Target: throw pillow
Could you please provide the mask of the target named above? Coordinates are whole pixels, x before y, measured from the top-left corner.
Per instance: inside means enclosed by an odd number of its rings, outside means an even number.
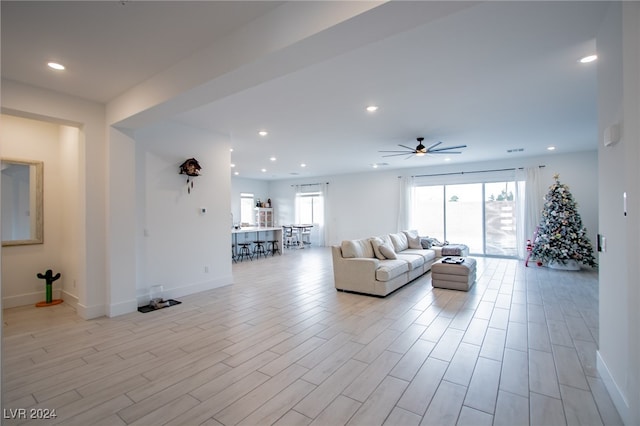
[[[372,237],[370,240],[372,245],[375,256],[377,259],[382,260],[386,259],[386,258],[380,251],[379,247],[384,244],[384,242],[381,238],[377,237]]]
[[[345,258],[354,258],[361,257],[362,254],[360,249],[353,240],[346,240],[342,241],[341,245],[342,257]]]
[[[379,249],[382,254],[387,259],[397,259],[397,257],[393,247],[385,243],[379,246]]]
[[[407,239],[405,234],[401,232],[398,233],[390,234],[389,235],[393,244],[393,247],[396,252],[400,252],[409,248]]]
[[[417,230],[410,230],[408,231],[403,231],[407,238],[408,244],[408,248],[413,249],[422,249],[421,240],[420,242],[420,237]]]
[[[431,239],[429,238],[420,238],[421,248],[426,249],[430,249],[432,245],[431,243]]]

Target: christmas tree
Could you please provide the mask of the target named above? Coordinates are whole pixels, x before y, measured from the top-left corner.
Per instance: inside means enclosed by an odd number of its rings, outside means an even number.
[[[555,262],[566,266],[568,260],[574,260],[579,263],[595,267],[596,263],[593,254],[593,248],[586,234],[586,230],[583,226],[581,218],[576,208],[576,204],[567,186],[560,183],[558,173],[554,177],[555,182],[550,188],[545,198],[545,202],[541,220],[537,232],[537,236],[532,247],[532,258],[547,264]]]

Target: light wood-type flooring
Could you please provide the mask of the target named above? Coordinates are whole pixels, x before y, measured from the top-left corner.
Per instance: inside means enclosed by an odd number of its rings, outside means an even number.
[[[112,318],[83,321],[65,304],[47,308],[23,307],[4,310],[3,371],[3,424],[124,425],[492,425],[617,425],[622,423],[595,367],[598,336],[598,273],[555,271],[508,259],[478,258],[478,282],[471,292],[433,289],[429,273],[384,299],[335,291],[329,249],[315,247],[302,250],[285,250],[282,256],[233,264],[235,284],[181,298],[182,304],[150,313],[134,313]],[[22,407],[28,416],[55,409],[56,419],[6,419]]]

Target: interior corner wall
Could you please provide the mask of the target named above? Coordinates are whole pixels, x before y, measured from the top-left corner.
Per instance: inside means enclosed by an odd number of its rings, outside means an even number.
[[[108,196],[107,207],[109,211],[107,225],[108,244],[107,275],[106,314],[111,317],[136,311],[138,304],[136,298],[136,208],[136,168],[135,141],[127,134],[110,126],[108,133]]]
[[[78,277],[76,284],[78,302],[76,306],[79,317],[87,319],[99,317],[105,314],[106,240],[106,185],[105,112],[104,105],[9,80],[3,79],[1,103],[3,113],[76,127],[80,129],[78,137],[78,189],[77,197],[78,207],[78,220],[76,224],[78,247],[76,252],[68,255],[76,259]]]
[[[599,347],[597,355],[597,368],[608,391],[625,424],[630,425],[640,424],[640,340],[638,307],[640,303],[638,284],[639,269],[637,260],[640,253],[638,246],[640,232],[638,228],[640,188],[638,166],[640,162],[640,131],[639,127],[640,117],[640,32],[637,24],[640,20],[640,5],[636,2],[612,2],[597,35],[599,128],[600,136],[611,125],[620,124],[622,129],[620,141],[606,148],[600,140],[599,147],[599,232],[606,240],[606,251],[600,254],[599,283]],[[627,192],[627,213],[625,216],[623,196]]]
[[[164,123],[135,131],[136,163],[137,234],[138,280],[136,290],[139,305],[149,303],[150,287],[159,285],[163,286],[164,298],[174,298],[218,287],[232,283],[230,214],[229,207],[231,203],[230,191],[231,181],[229,169],[230,157],[228,140],[221,136],[173,123]],[[187,186],[187,175],[179,175],[179,165],[190,157],[196,158],[202,168],[200,176],[191,179]],[[192,181],[193,187],[188,192]]]
[[[54,206],[61,209],[63,219],[61,223],[62,243],[59,249],[61,267],[64,271],[62,297],[65,302],[77,309],[78,297],[78,282],[82,269],[77,255],[81,250],[80,232],[78,224],[82,222],[81,217],[82,207],[79,199],[80,187],[79,168],[80,130],[76,127],[59,125],[59,146],[60,178],[62,189]]]

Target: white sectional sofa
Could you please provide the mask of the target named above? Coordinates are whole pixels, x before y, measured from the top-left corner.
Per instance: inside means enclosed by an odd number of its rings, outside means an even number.
[[[344,241],[338,246],[332,246],[332,253],[335,287],[340,290],[381,296],[385,296],[420,276],[429,271],[437,259],[436,250],[422,248],[421,240],[416,231],[404,231],[402,232],[371,238]]]

